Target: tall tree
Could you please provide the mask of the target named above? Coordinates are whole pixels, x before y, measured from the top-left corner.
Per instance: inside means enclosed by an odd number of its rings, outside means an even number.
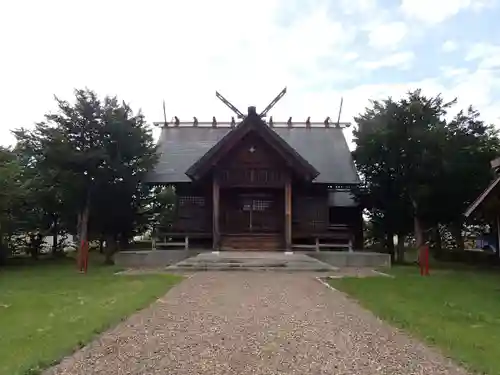
[[[390,99],[375,103],[356,119],[360,128],[354,132],[357,147],[353,155],[366,184],[366,193],[372,217],[391,235],[395,230],[400,235],[409,230],[408,217],[413,219],[413,230],[417,247],[424,242],[424,229],[433,234],[433,240],[438,246],[441,241],[440,232],[441,225],[447,225],[455,235],[458,245],[463,248],[462,232],[463,222],[462,214],[466,207],[480,192],[491,178],[489,170],[489,162],[500,150],[497,133],[491,125],[486,125],[480,120],[478,112],[471,108],[466,112],[461,111],[449,123],[444,118],[456,101],[446,102],[439,96],[432,98],[424,97],[418,89],[397,102]]]
[[[107,262],[111,262],[111,257],[118,248],[119,243],[126,245],[132,236],[138,232],[145,230],[145,226],[148,222],[146,215],[146,207],[152,198],[150,188],[142,183],[146,174],[155,164],[157,160],[156,148],[150,129],[141,113],[135,114],[127,103],[119,103],[116,98],[106,98],[103,107],[103,146],[107,156],[107,165],[109,172],[106,178],[101,180],[96,188],[96,197],[93,207],[96,225],[92,226],[97,232],[105,236],[107,244],[106,258]]]
[[[489,162],[500,154],[500,144],[497,131],[493,125],[485,124],[481,119],[478,111],[471,107],[466,111],[460,111],[447,125],[443,144],[441,150],[441,170],[432,187],[432,194],[428,203],[430,217],[434,218],[434,225],[442,224],[447,226],[452,234],[458,248],[463,249],[464,245],[462,234],[464,224],[462,215],[466,208],[481,192],[488,185],[492,178]]]
[[[38,124],[37,130],[42,140],[42,148],[44,155],[43,161],[47,164],[45,168],[55,170],[66,191],[70,192],[72,198],[71,204],[77,211],[77,237],[82,245],[88,242],[88,224],[92,199],[97,183],[105,177],[108,172],[107,157],[103,144],[104,138],[103,134],[102,105],[96,94],[89,90],[75,90],[75,104],[56,98],[59,113],[46,115],[47,122]]]
[[[14,217],[15,213],[14,208],[22,202],[25,191],[24,186],[24,182],[22,178],[22,169],[14,153],[9,149],[0,147],[0,266],[6,262],[9,250],[5,241],[5,237],[13,230],[12,226],[15,219]]]
[[[134,234],[143,202],[149,191],[141,182],[145,174],[156,162],[156,150],[149,127],[141,113],[134,114],[130,107],[114,98],[106,97],[102,102],[92,90],[75,90],[75,102],[71,103],[56,98],[59,110],[56,114],[46,115],[46,121],[38,124],[33,131],[20,130],[16,132],[20,149],[24,148],[30,151],[32,164],[36,166],[38,180],[41,184],[46,183],[53,189],[44,189],[47,193],[47,206],[59,211],[59,217],[65,217],[61,211],[71,210],[74,214],[72,220],[68,218],[64,220],[74,225],[81,244],[87,243],[91,229],[97,237],[107,236],[112,244],[118,238],[127,239]],[[92,216],[93,222],[89,227],[89,221]]]
[[[425,203],[429,196],[432,181],[438,172],[435,165],[439,165],[439,151],[446,125],[444,117],[454,102],[446,102],[439,96],[431,98],[422,95],[419,89],[396,102],[390,98],[383,101],[373,101],[371,107],[355,119],[359,127],[354,132],[356,147],[354,158],[367,185],[367,190],[375,208],[382,212],[381,216],[385,218],[388,235],[394,234],[390,224],[395,222],[397,234],[402,235],[407,231],[409,217],[413,218],[413,230],[417,246],[422,245],[424,240],[424,229]]]
[[[27,229],[32,229],[38,225],[42,229],[45,235],[53,235],[52,249],[53,255],[60,255],[60,251],[58,238],[62,231],[72,230],[71,223],[74,212],[73,207],[69,204],[71,197],[65,196],[68,192],[64,187],[60,178],[61,171],[54,169],[52,165],[47,162],[44,148],[46,139],[40,129],[45,129],[44,124],[35,126],[35,130],[19,129],[13,132],[17,140],[15,151],[23,168],[29,194],[26,201],[26,205],[37,212],[38,216],[33,213],[26,216],[37,218],[38,224],[32,222]]]

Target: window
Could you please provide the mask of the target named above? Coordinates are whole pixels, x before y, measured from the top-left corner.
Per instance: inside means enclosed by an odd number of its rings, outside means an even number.
[[[201,196],[183,196],[179,197],[179,205],[182,206],[190,206],[205,207],[205,198]]]
[[[272,203],[272,201],[266,200],[254,200],[253,203],[253,211],[265,211],[271,207]]]

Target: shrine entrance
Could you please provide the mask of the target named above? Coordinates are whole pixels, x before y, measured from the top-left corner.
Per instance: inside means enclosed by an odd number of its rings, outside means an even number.
[[[221,221],[220,226],[221,234],[244,234],[283,233],[284,227],[284,195],[282,189],[221,189],[220,209]]]
[[[229,188],[220,190],[220,216],[221,250],[239,250],[276,251],[284,248],[284,198],[283,189],[261,189]]]

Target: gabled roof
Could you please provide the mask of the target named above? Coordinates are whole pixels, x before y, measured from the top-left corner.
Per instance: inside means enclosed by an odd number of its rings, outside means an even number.
[[[344,136],[342,128],[332,127],[268,127],[289,145],[320,173],[313,181],[317,183],[338,184],[359,184],[360,182],[351,154]],[[171,126],[163,128],[158,143],[158,151],[161,157],[155,168],[147,177],[147,182],[165,184],[193,181],[185,174],[192,164],[201,158],[225,136],[235,128],[225,127],[216,127]]]
[[[273,148],[282,156],[284,161],[304,179],[310,181],[318,176],[319,172],[293,148],[270,128],[255,112],[250,111],[248,116],[230,132],[228,133],[205,154],[191,165],[185,173],[194,180],[201,178],[206,173],[239,141],[247,134],[251,131],[254,131],[262,137],[263,141],[267,143]]]
[[[500,176],[498,176],[476,199],[467,209],[464,213],[465,217],[469,217],[472,213],[474,213],[479,206],[485,201],[495,189],[496,187],[500,185]]]

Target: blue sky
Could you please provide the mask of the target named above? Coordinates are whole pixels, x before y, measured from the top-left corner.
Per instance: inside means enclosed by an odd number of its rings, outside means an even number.
[[[70,99],[74,88],[89,87],[102,95],[115,94],[143,111],[150,122],[162,119],[162,100],[166,101],[168,117],[210,119],[214,115],[226,121],[233,114],[215,98],[215,89],[219,91],[244,111],[249,104],[262,108],[286,85],[289,92],[271,113],[275,119],[304,119],[322,120],[327,116],[336,116],[341,95],[344,99],[342,120],[349,121],[368,104],[368,100],[392,96],[397,97],[412,89],[421,88],[428,95],[442,94],[449,99],[458,97],[458,109],[474,104],[488,121],[500,124],[500,0],[263,0],[245,1],[223,0],[144,1],[112,0],[64,1],[56,0],[0,2],[0,46],[3,57],[0,61],[0,99],[4,110],[0,127],[0,144],[12,144],[11,129],[32,124],[43,119],[43,114],[54,109],[53,94]]]

